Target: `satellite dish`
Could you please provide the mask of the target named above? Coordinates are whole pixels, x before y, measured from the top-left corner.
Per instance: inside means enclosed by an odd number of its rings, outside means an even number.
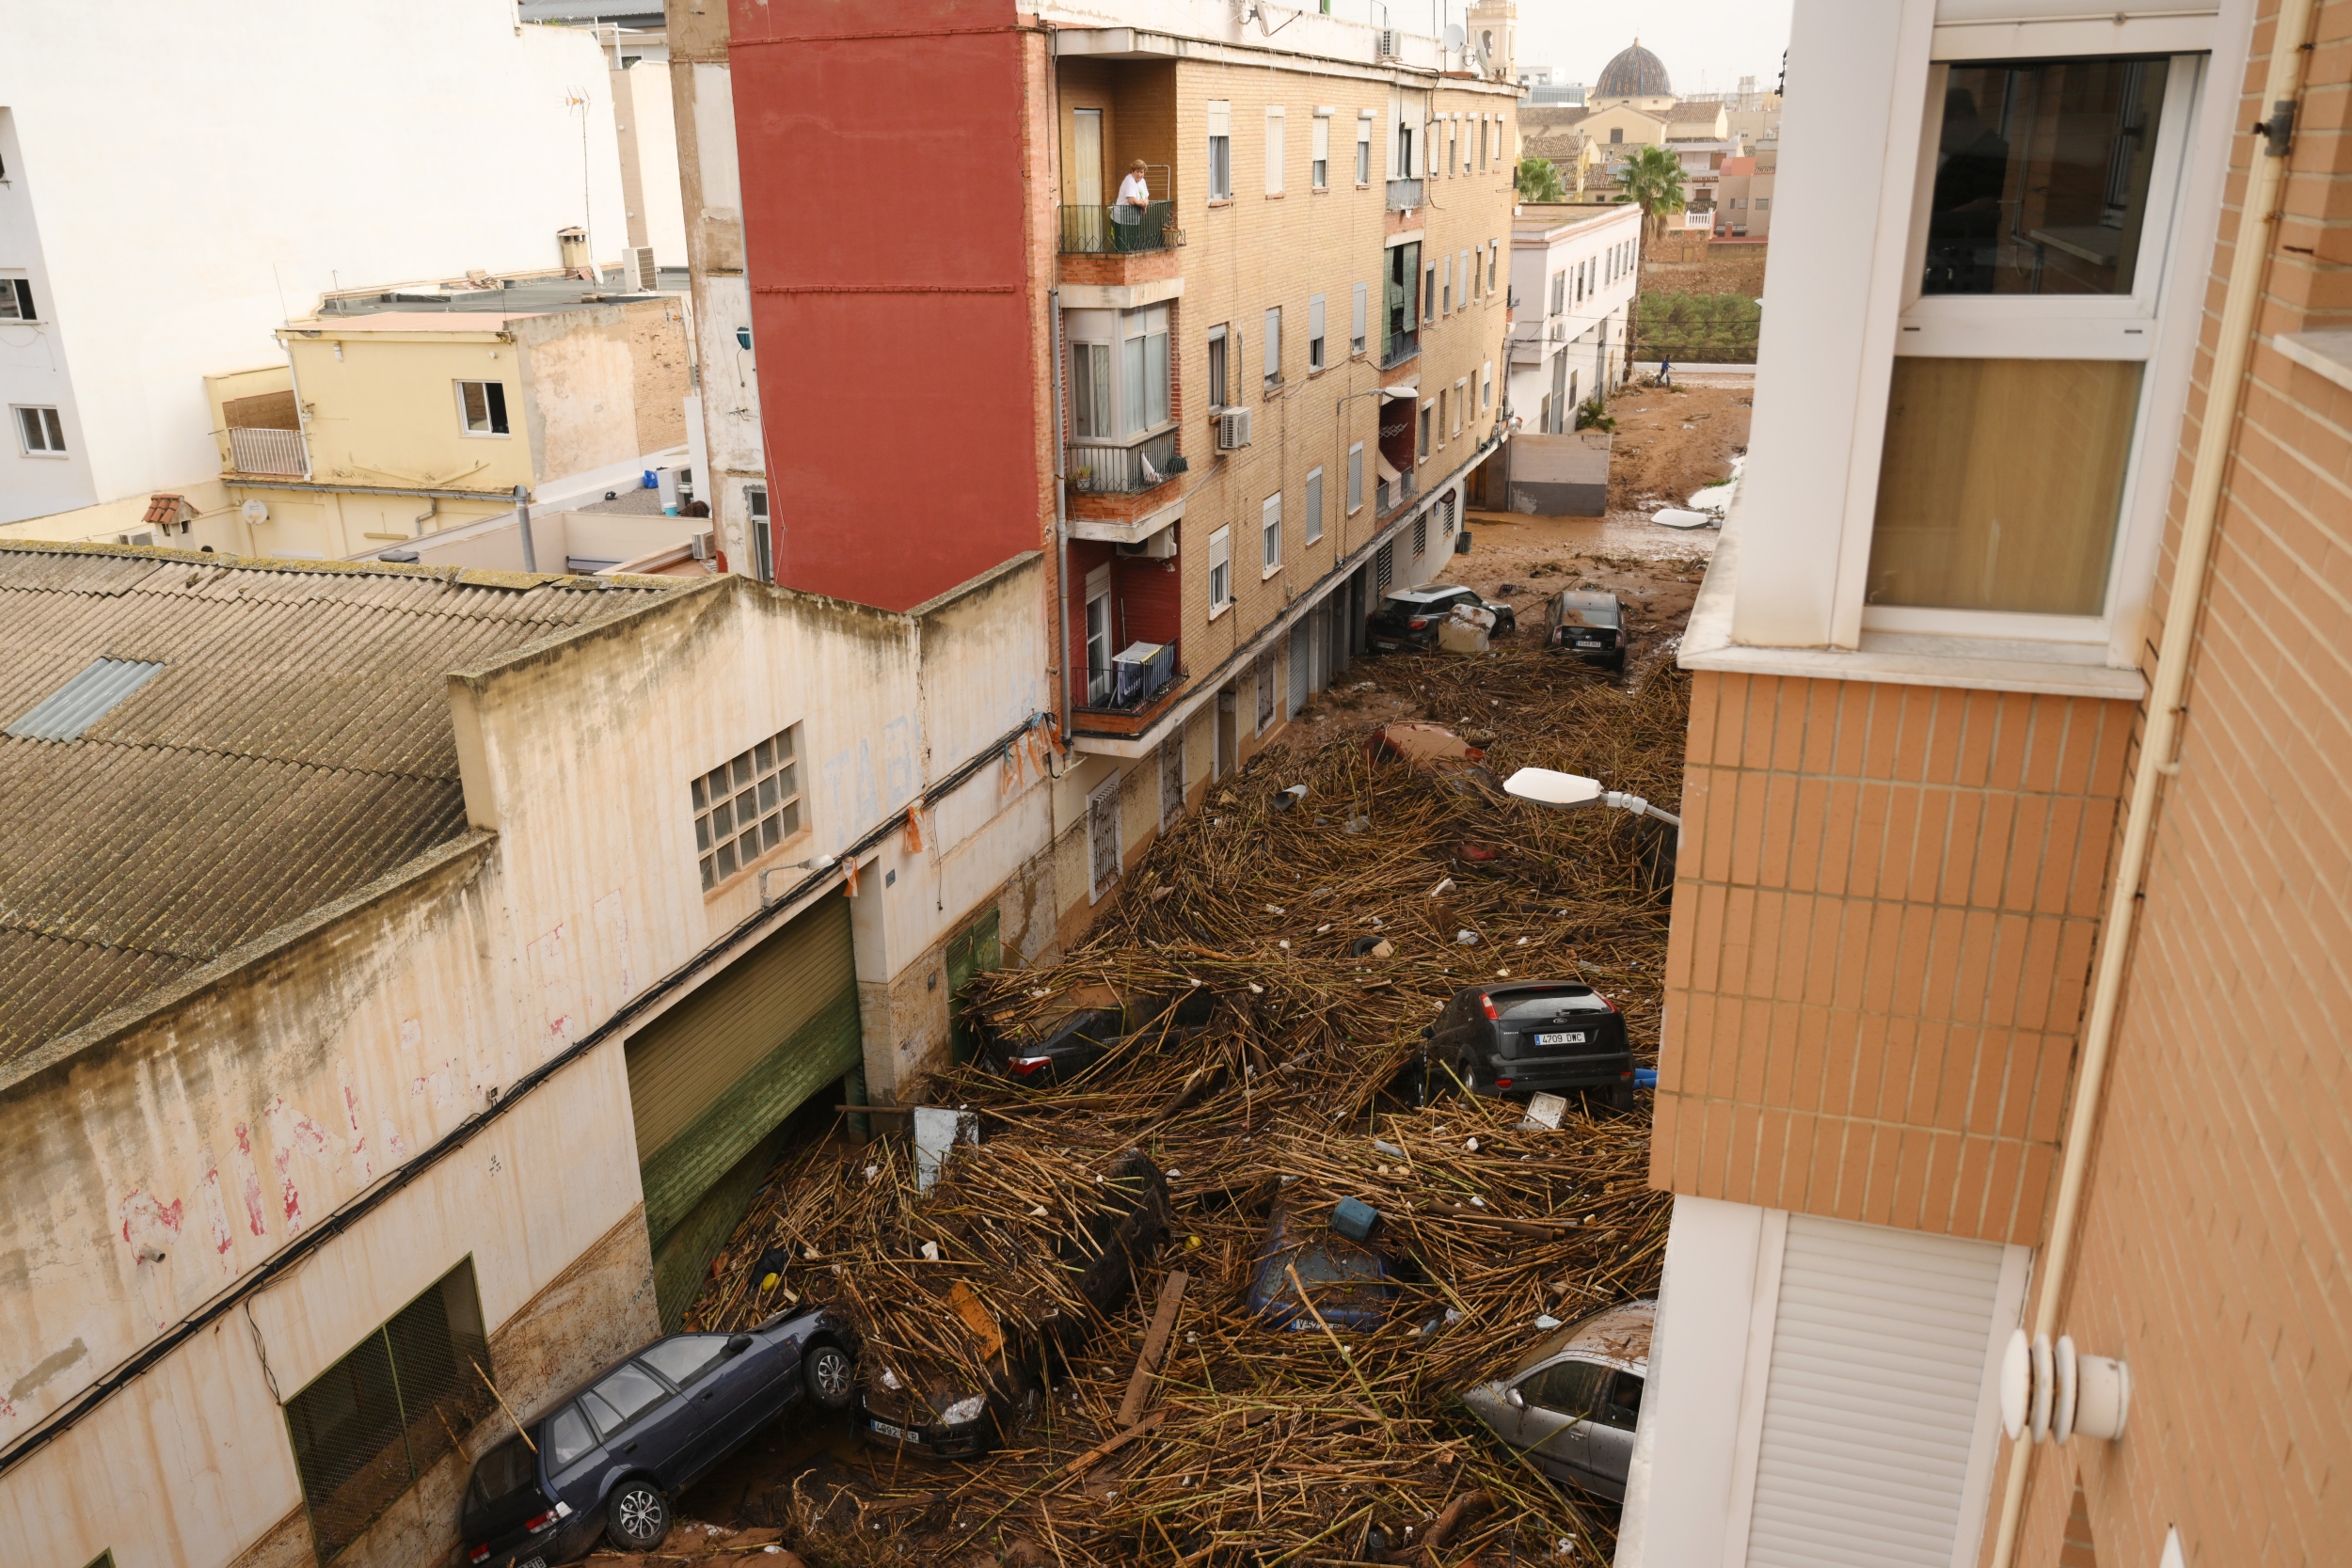
[[[250,525],[256,525],[268,521],[269,514],[267,504],[259,499],[245,500],[239,512],[245,522]]]
[[[1442,37],[1445,49],[1454,52],[1459,52],[1466,46],[1467,35],[1464,28],[1458,24],[1448,24],[1444,29]]]

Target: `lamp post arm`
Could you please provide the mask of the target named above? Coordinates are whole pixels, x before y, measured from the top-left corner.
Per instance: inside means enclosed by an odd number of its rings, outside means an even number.
[[[1645,815],[1662,821],[1678,831],[1681,825],[1680,816],[1654,806],[1644,798],[1625,792],[1608,791],[1602,798],[1603,803],[1612,808],[1629,811],[1638,816]]]

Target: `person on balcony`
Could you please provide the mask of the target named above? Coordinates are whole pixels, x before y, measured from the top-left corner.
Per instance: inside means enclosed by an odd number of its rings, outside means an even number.
[[[1112,221],[1119,226],[1115,232],[1119,249],[1134,248],[1142,236],[1142,224],[1151,203],[1145,163],[1139,159],[1134,162],[1120,185],[1117,201],[1111,210]]]

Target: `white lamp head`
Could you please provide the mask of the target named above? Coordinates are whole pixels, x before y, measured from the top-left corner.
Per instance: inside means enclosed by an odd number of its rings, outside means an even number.
[[[1595,779],[1542,768],[1521,768],[1505,781],[1503,787],[1508,795],[1545,806],[1565,809],[1594,804],[1599,801],[1604,792],[1602,784]]]

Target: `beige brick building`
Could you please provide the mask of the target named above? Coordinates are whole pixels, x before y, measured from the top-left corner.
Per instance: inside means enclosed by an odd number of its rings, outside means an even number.
[[[2181,1564],[2336,1562],[2352,1519],[2337,1472],[2352,1455],[2342,1297],[2347,995],[2345,711],[2352,345],[2340,232],[2352,6],[2274,1],[2085,20],[2049,7],[1799,0],[1783,136],[1805,149],[1778,185],[1752,463],[1682,651],[1694,695],[1652,1172],[1677,1203],[1620,1563]],[[2101,1408],[2108,1360],[2129,1369],[2128,1406]],[[2248,131],[2283,103],[2295,110],[2292,137]],[[1835,177],[1816,159],[1885,142]]]
[[[1255,752],[1361,649],[1362,625],[1383,588],[1429,579],[1455,550],[1468,477],[1496,448],[1505,387],[1516,90],[1503,71],[1429,39],[1392,35],[1314,14],[1298,17],[1276,48],[1217,7],[1103,8],[1109,15],[1049,15],[1057,248],[1054,291],[1064,591],[1058,602],[1076,764],[1057,787],[1057,876],[1064,934],[1076,931],[1162,823]],[[1141,173],[1145,204],[1120,208],[1129,173]],[[1510,5],[1481,10],[1507,45]]]

